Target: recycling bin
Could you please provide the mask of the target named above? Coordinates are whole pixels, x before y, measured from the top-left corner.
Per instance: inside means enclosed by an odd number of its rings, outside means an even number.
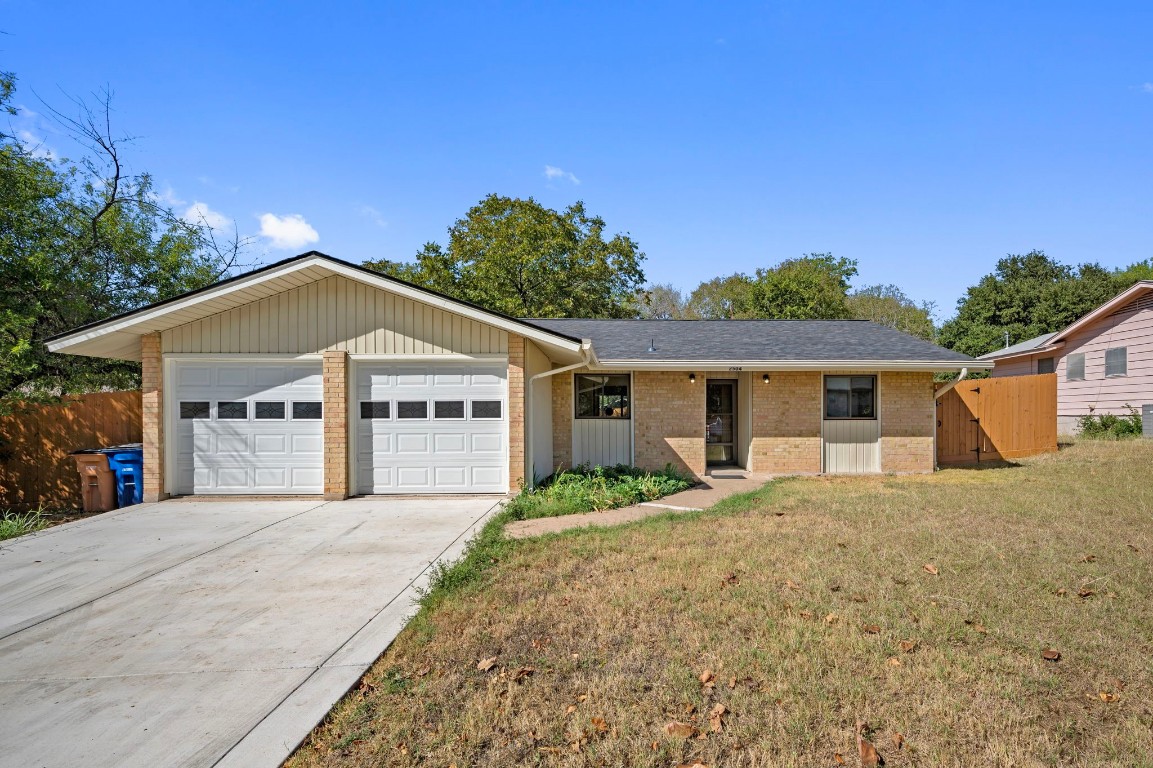
[[[105,512],[116,508],[116,481],[114,472],[110,469],[107,455],[98,452],[82,451],[73,454],[80,477],[83,508],[85,512]]]
[[[115,476],[116,499],[118,508],[142,503],[142,481],[143,455],[142,444],[136,443],[100,449],[100,453],[107,457],[109,466]]]

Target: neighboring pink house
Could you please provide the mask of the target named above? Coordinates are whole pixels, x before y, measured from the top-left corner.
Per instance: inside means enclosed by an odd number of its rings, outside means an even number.
[[[1063,435],[1076,433],[1078,418],[1089,413],[1126,415],[1128,405],[1140,412],[1144,404],[1153,404],[1153,281],[1141,281],[1060,331],[1040,336],[977,358],[996,362],[991,375],[997,377],[1056,372],[1058,381],[1058,432]]]

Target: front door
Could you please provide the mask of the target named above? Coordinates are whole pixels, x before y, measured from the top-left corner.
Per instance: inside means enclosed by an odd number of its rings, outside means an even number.
[[[711,465],[730,465],[735,463],[735,426],[736,382],[732,380],[709,380],[706,386],[706,464]]]

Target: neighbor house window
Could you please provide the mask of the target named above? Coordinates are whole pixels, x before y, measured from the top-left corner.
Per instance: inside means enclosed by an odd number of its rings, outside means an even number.
[[[825,419],[876,419],[875,400],[875,376],[827,376],[825,380]]]
[[[1083,353],[1067,354],[1066,361],[1066,377],[1067,381],[1080,380],[1085,380],[1085,357]]]
[[[1127,347],[1120,347],[1107,349],[1105,355],[1105,377],[1122,376],[1127,375]]]
[[[1037,374],[1049,374],[1054,373],[1055,367],[1055,358],[1051,357],[1039,358],[1037,361]]]
[[[629,375],[605,375],[577,374],[574,381],[576,394],[575,411],[576,419],[630,419],[630,406]]]

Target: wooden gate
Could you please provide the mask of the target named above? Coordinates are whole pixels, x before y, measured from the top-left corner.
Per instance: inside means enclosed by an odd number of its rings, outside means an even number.
[[[1055,373],[963,381],[937,399],[937,458],[940,465],[966,464],[994,460],[1008,460],[1057,450],[1057,381]]]
[[[11,508],[22,510],[42,504],[52,508],[77,508],[81,505],[80,482],[74,460],[68,454],[74,450],[140,442],[142,433],[142,404],[140,391],[87,394],[68,398],[64,404],[47,406],[29,406],[21,412],[0,418],[0,511]]]

